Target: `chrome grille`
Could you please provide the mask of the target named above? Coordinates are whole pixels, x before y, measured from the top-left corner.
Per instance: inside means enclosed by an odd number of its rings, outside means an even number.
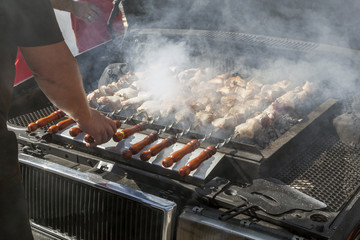
[[[72,238],[79,239],[94,239],[98,240],[123,239],[127,240],[136,239],[167,239],[168,235],[164,230],[168,227],[165,219],[168,219],[167,212],[152,206],[148,206],[129,197],[116,194],[110,191],[62,176],[49,171],[25,164],[20,161],[21,170],[24,183],[25,194],[28,204],[30,218],[35,223],[65,234]]]

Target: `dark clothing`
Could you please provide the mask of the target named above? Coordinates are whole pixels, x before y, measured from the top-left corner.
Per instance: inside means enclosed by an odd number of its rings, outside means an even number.
[[[60,30],[50,3],[48,0],[0,0],[0,147],[0,235],[0,239],[32,239],[21,180],[17,151],[17,141],[14,133],[7,131],[6,123],[11,103],[12,88],[15,75],[15,68],[14,64],[18,46],[31,47],[47,45],[59,42],[63,40]]]
[[[56,21],[55,15],[49,0],[0,0],[0,128],[4,129],[5,123],[4,121],[7,117],[11,101],[11,96],[13,83],[15,76],[15,70],[14,65],[18,46],[31,47],[46,45],[59,42],[63,40],[59,27]]]
[[[30,226],[24,194],[18,160],[18,156],[17,141],[14,132],[8,132],[5,134],[0,134],[0,159],[1,163],[0,174],[0,238],[5,240],[9,239],[23,239],[21,240],[33,239]]]

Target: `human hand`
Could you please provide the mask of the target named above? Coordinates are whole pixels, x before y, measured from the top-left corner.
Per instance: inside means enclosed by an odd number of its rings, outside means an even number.
[[[97,145],[99,145],[106,142],[110,140],[117,130],[115,122],[111,119],[105,116],[96,110],[91,108],[90,114],[90,118],[83,121],[78,121],[78,125],[80,129],[89,134],[93,137],[94,141],[94,142],[85,144],[88,147],[93,147]]]
[[[84,1],[79,2],[74,0],[72,10],[71,12],[78,18],[86,22],[87,23],[91,23],[95,22],[101,17],[102,13],[100,9],[95,5],[91,3]]]

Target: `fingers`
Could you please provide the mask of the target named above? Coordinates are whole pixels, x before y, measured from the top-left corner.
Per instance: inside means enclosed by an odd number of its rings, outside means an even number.
[[[91,143],[87,143],[86,146],[91,147],[105,143],[109,141],[113,136],[117,130],[115,122],[111,119],[103,115],[97,111],[96,110],[92,110],[92,119],[87,132],[88,133],[94,138],[94,142]]]

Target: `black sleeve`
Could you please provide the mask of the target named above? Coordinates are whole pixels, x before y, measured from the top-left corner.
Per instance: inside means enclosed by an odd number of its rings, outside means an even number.
[[[16,22],[16,26],[14,39],[17,43],[18,46],[31,47],[53,44],[64,40],[57,22],[54,11],[51,4],[49,0],[12,0],[8,2],[13,2],[13,4],[16,4],[15,8],[18,11],[13,12],[13,18]]]

